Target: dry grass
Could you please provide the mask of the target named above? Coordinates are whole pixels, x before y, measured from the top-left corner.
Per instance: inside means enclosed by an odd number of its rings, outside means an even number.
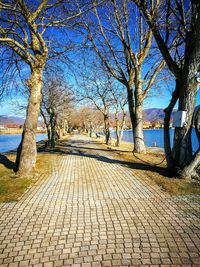
[[[0,156],[1,161],[0,168],[0,202],[4,202],[17,201],[22,194],[32,185],[39,179],[41,180],[47,177],[51,172],[51,157],[54,155],[44,154],[38,154],[36,166],[36,170],[29,175],[28,177],[18,177],[13,171],[14,164],[16,155],[12,155]]]
[[[7,154],[6,156],[2,154],[0,156],[0,202],[4,202],[17,201],[29,187],[33,185],[36,181],[41,180],[41,181],[47,178],[52,172],[51,165],[51,161],[57,156],[52,151],[44,150],[45,141],[41,141],[37,143],[37,147],[40,152],[37,157],[36,167],[34,171],[27,177],[19,177],[14,173],[13,169],[16,156],[15,154]],[[68,134],[57,143],[61,143],[67,141],[71,135]]]
[[[181,195],[196,194],[200,194],[200,182],[194,181],[189,182],[184,180],[179,179],[176,177],[170,177],[166,169],[166,163],[163,151],[160,149],[148,148],[148,149],[146,154],[133,154],[133,146],[131,143],[123,142],[120,147],[115,147],[115,142],[113,139],[111,145],[106,145],[103,138],[98,138],[100,139],[95,139],[97,143],[106,148],[108,151],[114,158],[128,162],[135,172],[139,178],[143,179],[144,175],[148,179],[154,184],[158,185],[165,191],[173,195]]]

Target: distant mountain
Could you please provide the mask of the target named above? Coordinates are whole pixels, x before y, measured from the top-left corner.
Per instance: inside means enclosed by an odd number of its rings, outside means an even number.
[[[149,108],[151,109],[146,109],[143,111],[144,121],[152,122],[155,121],[159,121],[159,122],[163,121],[165,113],[164,113],[163,109],[155,108]]]
[[[159,122],[163,122],[165,113],[164,113],[163,109],[159,108],[149,108],[151,109],[146,109],[143,111],[144,121],[149,122],[155,122],[153,121]],[[0,115],[0,124],[7,124],[11,123],[16,124],[23,125],[25,120],[24,118],[13,116],[5,116]],[[114,114],[111,113],[111,116],[114,121]],[[199,106],[198,105],[195,109],[195,113],[196,111]],[[44,123],[41,121],[39,121],[39,124]]]
[[[23,125],[25,121],[25,118],[14,116],[12,116],[0,115],[0,125],[3,124],[14,124]],[[41,120],[39,120],[38,123],[38,125],[43,125],[43,121]]]
[[[0,115],[0,124],[16,124],[23,125],[25,120],[24,118],[14,116],[10,116]]]
[[[163,122],[165,114],[163,110],[164,109],[154,108],[149,108],[151,109],[146,109],[143,111],[144,121],[151,122],[155,121],[158,122]],[[196,112],[200,105],[199,105],[195,107],[195,111],[193,112],[197,113]],[[171,113],[173,114],[173,113],[175,110]]]

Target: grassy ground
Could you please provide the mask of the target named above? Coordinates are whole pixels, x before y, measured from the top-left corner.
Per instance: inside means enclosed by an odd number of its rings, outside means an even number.
[[[44,141],[39,141],[37,145],[39,152],[37,158],[36,167],[34,171],[27,177],[17,177],[15,173],[13,172],[14,164],[16,156],[15,154],[0,154],[0,202],[4,202],[17,201],[24,192],[38,180],[42,180],[48,177],[51,173],[51,161],[56,159],[57,154],[55,152],[60,149],[58,145],[54,150],[48,149],[44,150],[43,148],[45,143]],[[58,142],[60,145],[68,139],[70,135],[68,135]]]
[[[166,163],[163,151],[160,149],[149,148],[147,151],[147,154],[133,154],[133,146],[131,143],[123,142],[120,147],[115,147],[115,142],[113,139],[111,145],[106,145],[103,138],[98,138],[100,139],[95,139],[97,143],[106,148],[111,155],[120,160],[126,161],[135,171],[140,179],[144,179],[145,176],[153,183],[159,185],[163,190],[168,192],[173,195],[181,195],[196,194],[200,194],[200,182],[194,180],[190,182],[176,178],[177,177],[170,177],[166,170]]]
[[[36,171],[32,172],[28,177],[17,177],[13,170],[16,155],[12,155],[12,154],[4,156],[5,155],[0,155],[0,202],[4,202],[15,201],[32,185],[39,179],[43,179],[49,175],[51,171],[51,155],[40,153],[42,154],[38,154],[36,166]]]

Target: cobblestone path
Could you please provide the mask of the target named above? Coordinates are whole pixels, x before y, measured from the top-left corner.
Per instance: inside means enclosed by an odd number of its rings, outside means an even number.
[[[37,184],[22,197],[19,202],[3,204],[0,207],[0,266],[42,266],[46,267],[57,266],[147,266],[200,266],[200,197],[172,197],[162,191],[156,186],[152,186],[147,179],[138,179],[134,170],[112,158],[102,149],[91,142],[87,137],[76,135],[70,139],[59,154],[55,156],[52,175],[46,180]]]

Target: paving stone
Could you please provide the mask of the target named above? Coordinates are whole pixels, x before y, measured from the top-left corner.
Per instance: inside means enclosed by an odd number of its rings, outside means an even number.
[[[52,174],[41,182],[39,181],[16,202],[0,204],[0,266],[17,267],[25,266],[44,267],[64,266],[85,267],[108,266],[138,266],[187,267],[200,267],[200,196],[171,196],[152,183],[142,170],[130,168],[122,161],[115,159],[104,149],[96,144],[88,136],[74,135],[63,145],[61,153],[52,159]]]

